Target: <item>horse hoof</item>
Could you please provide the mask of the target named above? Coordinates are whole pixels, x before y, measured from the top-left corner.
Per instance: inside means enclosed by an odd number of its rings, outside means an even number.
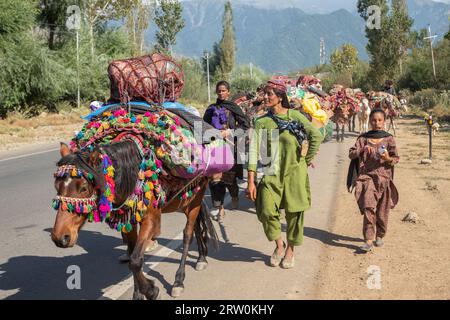
[[[145,295],[142,294],[138,292],[134,292],[132,300],[146,300],[146,299]]]
[[[155,287],[152,292],[149,290],[145,296],[146,296],[147,300],[158,300],[158,299],[160,296],[160,291],[158,287]]]
[[[180,297],[183,292],[184,292],[184,288],[182,287],[173,287],[171,292],[171,296],[174,298]]]
[[[208,262],[197,262],[196,267],[195,265],[195,270],[198,271],[202,271],[206,269],[208,265]]]

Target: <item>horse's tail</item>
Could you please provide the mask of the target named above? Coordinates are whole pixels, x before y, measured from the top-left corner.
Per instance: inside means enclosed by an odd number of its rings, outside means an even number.
[[[218,250],[219,246],[219,239],[211,219],[211,217],[209,212],[209,208],[205,200],[203,198],[201,206],[201,209],[196,221],[195,229],[197,238],[202,244],[202,245],[206,247],[209,240],[211,240],[215,249]]]

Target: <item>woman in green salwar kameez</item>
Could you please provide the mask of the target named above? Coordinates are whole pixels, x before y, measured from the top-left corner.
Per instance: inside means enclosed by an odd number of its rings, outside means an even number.
[[[323,138],[321,134],[300,112],[290,109],[289,102],[286,93],[286,87],[278,81],[269,81],[265,90],[265,102],[270,111],[268,115],[258,118],[255,123],[255,129],[252,137],[248,169],[248,197],[255,202],[258,219],[262,223],[264,231],[268,240],[276,242],[276,248],[271,257],[270,266],[280,266],[287,269],[294,267],[294,247],[303,244],[303,234],[304,212],[311,207],[311,198],[308,171],[308,167],[312,165],[312,161],[318,150]],[[307,139],[301,145],[297,137],[289,130],[279,130],[274,118],[303,125],[304,131],[307,135]],[[257,163],[260,156],[264,157],[265,153],[270,161],[261,160],[264,167],[264,176],[256,188],[255,181]],[[287,226],[287,247],[282,238],[281,233],[280,208],[285,210]]]

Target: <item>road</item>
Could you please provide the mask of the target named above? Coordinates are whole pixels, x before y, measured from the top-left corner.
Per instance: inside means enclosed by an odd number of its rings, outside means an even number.
[[[54,222],[55,212],[50,207],[51,200],[55,195],[52,176],[59,154],[54,145],[31,149],[21,152],[0,154],[0,299],[131,299],[131,281],[127,264],[119,264],[117,259],[125,250],[120,235],[103,224],[87,224],[81,232],[76,247],[69,249],[59,249],[50,241],[50,231]],[[316,169],[309,169],[313,198],[313,207],[306,213],[305,242],[296,252],[296,269],[286,270],[268,267],[268,259],[273,250],[273,244],[267,242],[250,202],[242,197],[240,209],[235,211],[228,210],[223,224],[214,223],[221,241],[219,251],[210,250],[208,270],[198,272],[193,269],[197,254],[195,240],[192,246],[187,266],[184,299],[303,299],[314,298],[318,271],[321,266],[321,252],[331,236],[328,232],[333,215],[334,191],[346,164],[345,158],[351,138],[343,144],[332,142],[324,143],[315,161]],[[161,289],[162,299],[170,299],[169,292],[174,279],[180,256],[181,234],[185,221],[184,214],[174,213],[164,215],[162,221],[162,233],[158,240],[160,245],[157,251],[146,255],[146,271]],[[68,268],[74,265],[81,268],[81,289],[70,290],[67,286]],[[243,193],[245,186],[243,182],[241,188]]]

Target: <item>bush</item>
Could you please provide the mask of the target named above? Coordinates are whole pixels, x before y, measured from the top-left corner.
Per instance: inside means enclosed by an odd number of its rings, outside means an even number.
[[[441,91],[434,89],[425,89],[420,91],[415,92],[413,95],[409,96],[409,102],[410,106],[418,112],[422,114],[431,112],[436,118],[441,119],[450,119],[450,91]]]
[[[180,62],[184,72],[185,76],[185,86],[180,99],[186,103],[190,103],[194,102],[207,104],[208,99],[207,84],[206,75],[204,74],[202,66],[199,61],[195,60],[196,59],[183,58]],[[214,85],[211,80],[211,93],[213,96],[214,89]]]
[[[254,92],[260,84],[267,82],[270,78],[268,74],[263,71],[263,70],[256,66],[252,66],[252,73],[249,65],[241,65],[234,70],[232,74],[231,81],[232,90],[234,94],[241,92]]]

